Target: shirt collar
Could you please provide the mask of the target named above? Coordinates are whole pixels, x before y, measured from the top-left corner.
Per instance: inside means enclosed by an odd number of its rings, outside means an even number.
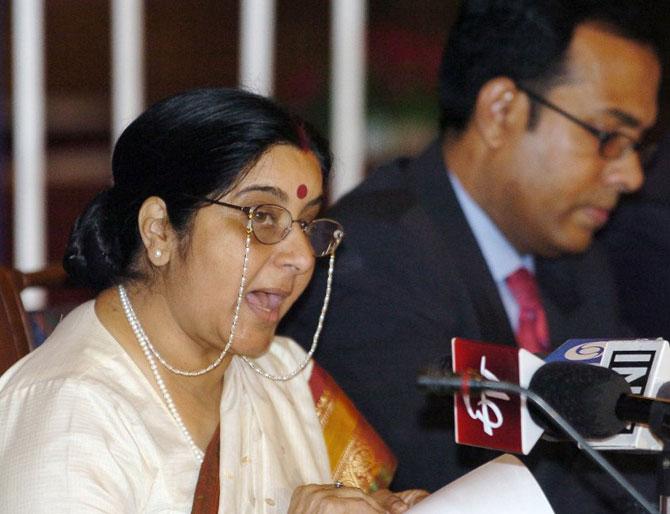
[[[534,261],[532,255],[521,255],[506,238],[497,226],[485,212],[472,198],[466,191],[456,176],[452,173],[448,173],[452,186],[469,225],[476,239],[491,273],[497,283],[504,282],[505,278],[522,266],[534,273]]]

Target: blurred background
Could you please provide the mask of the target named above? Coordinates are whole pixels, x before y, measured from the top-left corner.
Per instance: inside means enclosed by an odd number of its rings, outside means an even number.
[[[110,185],[110,152],[112,145],[111,29],[111,0],[42,0],[44,17],[45,163],[45,199],[36,198],[45,205],[46,261],[60,260],[73,220],[96,192]],[[458,0],[356,0],[367,6],[363,50],[365,58],[363,172],[384,160],[403,153],[415,153],[436,135],[437,119],[436,77],[441,51],[458,6]],[[241,0],[143,0],[143,106],[186,89],[205,86],[237,86],[239,78]],[[323,133],[330,136],[332,88],[331,10],[334,0],[276,0],[276,25],[274,57],[274,98],[318,126]],[[1,62],[0,97],[0,264],[21,266],[14,257],[13,200],[14,179],[12,113],[14,69],[12,63],[13,7],[29,0],[0,0]]]
[[[110,183],[111,117],[111,0],[43,0],[46,145],[46,260],[60,260],[73,220],[95,193]],[[399,152],[415,152],[435,134],[436,104],[435,84],[441,49],[458,5],[458,0],[368,0],[366,22],[365,168]],[[240,0],[144,0],[144,20],[144,106],[186,89],[205,86],[237,86],[239,76]],[[331,2],[320,0],[277,0],[274,63],[274,97],[319,127],[326,136],[329,131],[331,64]],[[12,20],[14,1],[0,0],[1,61],[0,100],[0,264],[14,264],[13,250],[12,89]]]

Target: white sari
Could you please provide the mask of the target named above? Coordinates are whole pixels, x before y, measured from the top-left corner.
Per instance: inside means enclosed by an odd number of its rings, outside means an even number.
[[[311,371],[311,364],[293,379],[283,382],[275,382],[259,375],[240,359],[234,358],[226,372],[220,410],[221,432],[219,513],[286,513],[294,489],[302,484],[331,482],[330,468],[321,426],[317,417],[308,381]],[[278,375],[290,372],[304,359],[305,353],[293,340],[278,337],[272,345],[270,351],[255,362],[267,372]]]
[[[186,439],[153,386],[97,318],[92,301],[82,305],[65,317],[47,341],[0,377],[0,510],[1,514],[117,513],[175,514],[190,513],[200,467]],[[286,513],[293,489],[302,484],[331,482],[328,456],[309,386],[311,365],[289,382],[273,382],[255,373],[240,358],[234,358],[225,376],[221,406],[220,513]],[[282,374],[293,370],[306,353],[291,339],[277,337],[266,355],[256,361],[269,372]]]

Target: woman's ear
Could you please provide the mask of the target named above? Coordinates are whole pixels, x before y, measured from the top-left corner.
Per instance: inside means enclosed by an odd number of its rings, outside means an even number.
[[[478,132],[489,147],[495,149],[500,147],[504,142],[507,135],[518,127],[519,122],[525,123],[522,111],[524,102],[518,102],[519,92],[513,80],[506,77],[497,77],[484,84],[478,94],[473,115],[473,119]]]
[[[148,260],[155,266],[162,266],[169,262],[174,240],[174,232],[170,224],[166,204],[160,197],[152,196],[145,200],[140,208],[138,215],[138,226],[143,243],[147,253]]]

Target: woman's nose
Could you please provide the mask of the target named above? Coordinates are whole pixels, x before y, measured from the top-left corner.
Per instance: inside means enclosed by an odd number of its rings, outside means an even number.
[[[278,244],[277,264],[282,267],[291,267],[298,275],[309,271],[313,268],[315,259],[311,244],[307,236],[298,223],[296,223],[284,240],[280,241]]]

